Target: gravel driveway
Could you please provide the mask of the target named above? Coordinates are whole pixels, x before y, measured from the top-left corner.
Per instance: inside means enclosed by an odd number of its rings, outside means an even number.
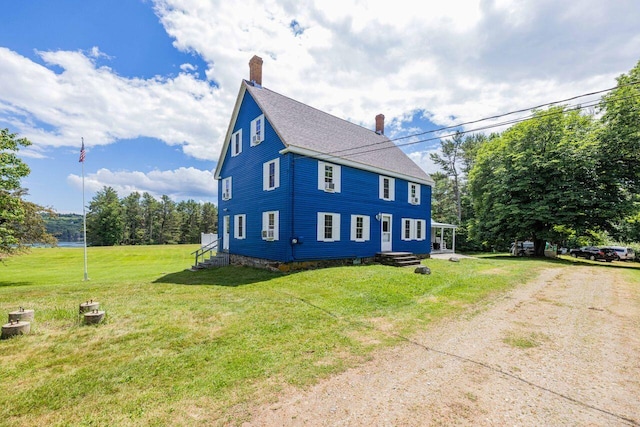
[[[252,409],[253,421],[243,424],[248,426],[427,426],[431,425],[494,426],[640,426],[640,283],[625,282],[620,268],[568,266],[546,270],[536,279],[495,300],[481,311],[439,324],[399,346],[377,355],[372,361],[322,382],[306,390],[289,389],[276,403]]]

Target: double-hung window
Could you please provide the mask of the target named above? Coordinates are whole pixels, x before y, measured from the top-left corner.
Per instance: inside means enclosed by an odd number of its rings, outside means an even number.
[[[418,219],[402,218],[402,240],[408,241],[413,240],[421,241],[426,239],[426,220],[422,219]]]
[[[280,186],[280,178],[279,157],[273,160],[265,163],[263,163],[263,190],[266,191],[274,190]]]
[[[239,214],[234,216],[234,239],[246,239],[246,214]]]
[[[352,241],[361,242],[370,241],[370,217],[365,215],[351,215],[351,227],[350,240]]]
[[[413,183],[409,182],[408,185],[408,202],[411,204],[415,205],[419,205],[420,203],[420,184]]]
[[[318,212],[317,217],[317,241],[330,242],[340,241],[340,214],[323,212]]]
[[[320,161],[318,163],[318,189],[327,192],[332,192],[339,193],[341,190],[341,167],[337,165]]]
[[[232,157],[234,157],[238,155],[242,152],[242,129],[241,129],[236,132],[232,134],[231,141],[231,153]]]
[[[263,212],[262,221],[262,239],[269,241],[279,240],[279,211],[269,211]]]
[[[222,200],[230,200],[232,197],[232,177],[227,177],[222,180]]]
[[[395,201],[395,179],[390,177],[383,176],[379,176],[379,198],[383,200],[391,201]]]
[[[264,141],[265,135],[265,122],[264,115],[260,115],[251,122],[251,130],[250,145],[255,146],[259,144]]]

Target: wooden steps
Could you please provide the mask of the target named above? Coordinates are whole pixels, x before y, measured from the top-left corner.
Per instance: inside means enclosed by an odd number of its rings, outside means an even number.
[[[421,264],[420,259],[416,257],[413,253],[407,252],[380,252],[376,254],[375,260],[380,263],[385,265],[389,265],[399,267],[416,266]]]

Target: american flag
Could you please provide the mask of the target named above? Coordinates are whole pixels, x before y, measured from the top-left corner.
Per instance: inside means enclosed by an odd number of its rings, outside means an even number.
[[[79,162],[84,162],[86,154],[84,145],[84,141],[82,137],[82,144],[80,152]]]

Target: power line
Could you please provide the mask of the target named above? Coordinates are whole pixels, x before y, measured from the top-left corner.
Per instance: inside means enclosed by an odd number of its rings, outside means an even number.
[[[457,128],[471,124],[473,124],[534,110],[547,106],[555,105],[585,97],[600,94],[619,88],[639,85],[640,81],[635,81],[629,83],[564,99],[537,105],[533,107],[516,110],[501,114],[431,130],[401,137],[393,139],[386,139],[383,141],[330,152],[314,156],[308,155],[300,155],[301,158],[312,157],[320,157],[324,159],[339,158],[356,156],[371,152],[400,147],[452,137],[457,133],[465,134],[521,122],[533,118],[533,114],[527,116],[464,131],[459,131],[449,134],[410,142],[402,144],[395,144],[373,149],[369,148],[392,142]],[[601,100],[596,100],[586,104],[578,104],[562,111],[568,111],[579,110],[594,107],[600,104]],[[540,117],[544,117],[550,114],[558,114],[557,112],[543,113]],[[628,99],[638,97],[638,94],[633,96],[615,99]],[[340,155],[342,153],[348,153]]]

